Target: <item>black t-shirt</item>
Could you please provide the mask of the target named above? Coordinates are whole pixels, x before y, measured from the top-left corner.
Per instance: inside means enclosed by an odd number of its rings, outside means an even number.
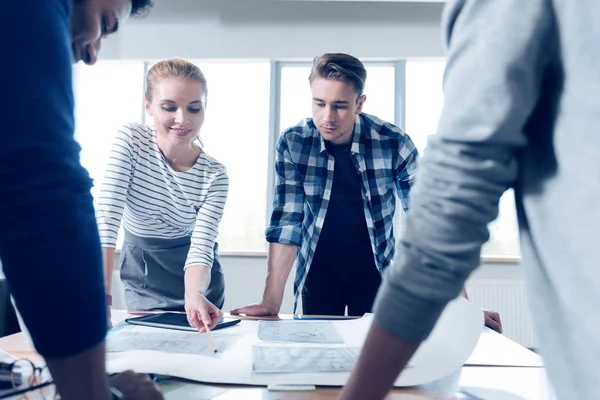
[[[355,273],[357,268],[376,268],[364,211],[361,178],[350,154],[351,143],[344,145],[334,145],[329,142],[325,142],[327,151],[334,157],[335,161],[332,190],[326,215],[313,260],[310,269],[317,267],[340,268],[347,271],[350,266]]]

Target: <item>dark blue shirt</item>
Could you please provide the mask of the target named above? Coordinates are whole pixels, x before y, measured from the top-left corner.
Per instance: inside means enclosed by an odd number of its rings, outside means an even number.
[[[87,172],[79,163],[80,148],[74,139],[74,128],[71,55],[70,48],[70,0],[3,1],[0,22],[0,53],[4,57],[0,65],[2,103],[0,107],[1,136],[0,153],[0,259],[13,296],[40,354],[47,358],[66,357],[87,349],[100,342],[106,334],[106,310],[100,246],[90,189],[91,181]]]
[[[376,267],[365,215],[361,186],[361,179],[350,153],[351,143],[344,145],[334,145],[329,142],[325,142],[326,149],[333,157],[335,162],[333,180],[329,204],[316,250],[310,268],[320,268],[337,269],[354,278],[362,279],[362,275],[356,272]]]

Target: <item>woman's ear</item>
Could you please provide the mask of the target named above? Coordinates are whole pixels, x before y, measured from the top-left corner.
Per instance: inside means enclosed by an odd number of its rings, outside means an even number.
[[[153,116],[151,108],[151,105],[145,97],[144,99],[144,104],[146,112],[151,116]]]

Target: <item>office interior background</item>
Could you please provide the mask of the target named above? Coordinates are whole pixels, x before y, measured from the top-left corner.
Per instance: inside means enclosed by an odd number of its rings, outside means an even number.
[[[275,145],[279,132],[312,114],[308,78],[312,58],[326,52],[346,52],[363,60],[368,70],[364,111],[400,126],[410,135],[422,154],[429,135],[435,133],[443,102],[442,82],[445,63],[441,24],[444,1],[264,0],[155,0],[155,7],[147,17],[130,21],[104,43],[97,65],[90,67],[79,64],[74,67],[74,87],[76,103],[76,137],[82,147],[81,160],[95,181],[94,194],[98,191],[114,134],[122,124],[129,122],[152,123],[143,106],[144,74],[158,60],[173,57],[189,59],[200,67],[209,81],[206,120],[201,132],[205,151],[227,166],[230,180],[230,190],[218,238],[226,282],[226,311],[261,299],[267,263],[264,230],[269,218],[274,181],[273,167]],[[499,218],[490,225],[491,238],[482,250],[482,265],[466,284],[470,298],[481,307],[498,311],[502,317],[505,335],[529,348],[536,348],[521,272],[517,225],[513,196],[510,190],[501,199]],[[114,307],[124,308],[119,273],[116,269],[113,281]],[[286,290],[282,313],[292,312],[292,272]],[[395,235],[401,236],[403,213],[399,207]]]

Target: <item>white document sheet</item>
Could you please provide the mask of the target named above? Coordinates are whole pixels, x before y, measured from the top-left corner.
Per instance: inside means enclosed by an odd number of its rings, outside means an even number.
[[[461,388],[461,393],[463,396],[457,398],[457,400],[528,400],[521,396],[499,389],[477,388]]]
[[[287,373],[310,372],[324,372],[351,371],[358,358],[361,349],[357,347],[315,347],[253,346],[252,359],[252,371],[258,373]]]
[[[206,333],[187,332],[163,329],[149,329],[146,327],[135,327],[124,327],[113,333],[108,336],[107,347],[107,352],[121,352],[133,350],[146,350],[176,353],[190,354],[214,357],[219,357],[223,355],[231,345],[241,338],[240,334],[229,334],[216,332],[212,332],[213,339],[218,352],[215,354]]]
[[[494,331],[486,327],[483,330],[475,349],[465,363],[465,366],[496,366],[519,367],[544,367],[543,360],[541,356],[511,340],[507,337]],[[502,346],[498,346],[499,342],[502,342]]]
[[[289,321],[283,320],[281,321],[259,321],[258,336],[259,340],[278,342],[307,343],[317,343],[340,344],[345,343],[332,322],[326,321],[313,322],[297,320],[291,320]]]
[[[228,389],[212,386],[200,384],[193,384],[188,382],[184,382],[169,380],[171,381],[161,382],[159,385],[166,400],[214,400],[218,398],[222,395],[228,392]]]
[[[252,348],[258,345],[270,346],[343,348],[362,347],[373,319],[372,314],[356,320],[332,321],[345,344],[286,343],[282,342],[272,343],[260,341],[258,337],[258,322],[246,320],[235,326],[223,330],[230,334],[241,334],[242,338],[231,345],[227,352],[220,357],[205,357],[196,355],[150,351],[131,351],[108,354],[109,359],[107,368],[109,372],[121,372],[130,368],[140,372],[169,375],[201,382],[220,384],[275,385],[308,385],[343,386],[350,376],[350,371],[326,372],[273,373],[257,373],[252,370]],[[400,387],[419,385],[438,380],[458,370],[468,358],[479,339],[484,324],[483,311],[465,298],[458,298],[449,304],[428,339],[424,342],[410,362],[411,368],[407,368],[395,382],[395,386]],[[315,321],[303,321],[310,324]],[[215,338],[218,332],[214,332]]]
[[[120,323],[132,316],[123,310],[119,310],[113,309],[111,311],[111,322],[113,327],[115,327]]]

